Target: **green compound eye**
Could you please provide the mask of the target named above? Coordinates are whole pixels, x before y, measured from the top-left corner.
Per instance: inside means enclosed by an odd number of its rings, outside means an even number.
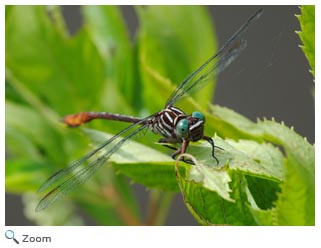
[[[183,119],[179,121],[176,127],[176,131],[179,137],[186,137],[186,134],[187,136],[189,130],[187,129],[189,128],[188,121],[187,119]]]
[[[205,116],[200,112],[196,111],[192,113],[192,117],[199,119],[205,122]]]

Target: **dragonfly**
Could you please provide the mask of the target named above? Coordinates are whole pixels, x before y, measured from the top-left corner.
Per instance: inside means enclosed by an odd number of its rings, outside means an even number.
[[[164,108],[158,112],[143,118],[105,112],[84,112],[68,115],[62,121],[71,127],[76,127],[96,119],[114,120],[118,121],[131,123],[129,126],[119,132],[79,159],[73,162],[68,166],[56,172],[41,185],[38,192],[42,192],[50,190],[41,200],[36,207],[37,212],[47,208],[85,182],[115,153],[116,153],[125,142],[144,130],[149,130],[164,137],[158,141],[165,146],[175,150],[171,157],[174,159],[180,154],[185,153],[190,142],[195,142],[201,140],[206,140],[212,147],[211,155],[218,165],[220,163],[215,155],[215,148],[218,148],[211,137],[204,135],[205,116],[201,112],[195,111],[189,115],[180,109],[174,106],[180,100],[203,87],[213,77],[222,71],[235,60],[238,56],[245,48],[247,43],[243,36],[244,32],[262,15],[263,11],[261,8],[245,22],[224,44],[221,48],[204,63],[177,86],[166,102]],[[167,144],[169,144],[180,144],[179,149]]]

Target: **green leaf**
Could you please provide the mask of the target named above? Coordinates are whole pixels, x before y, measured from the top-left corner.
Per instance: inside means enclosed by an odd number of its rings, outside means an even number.
[[[238,142],[231,140],[225,140],[215,137],[214,139],[215,145],[224,150],[215,149],[215,154],[219,161],[219,165],[216,165],[215,160],[208,154],[211,154],[211,147],[207,145],[190,146],[188,152],[191,154],[197,154],[197,160],[194,161],[194,165],[189,168],[183,176],[181,172],[177,173],[178,181],[186,203],[194,216],[203,224],[255,225],[257,216],[253,215],[254,210],[268,209],[272,208],[277,198],[277,194],[280,190],[279,185],[284,179],[284,159],[280,151],[276,148],[269,144],[260,144],[256,142],[248,140],[239,140]]]
[[[211,154],[211,147],[202,145],[194,146],[189,147],[189,154],[197,154],[197,160],[191,168],[187,170],[185,176],[181,176],[182,173],[177,173],[178,181],[186,203],[194,216],[203,224],[253,225],[257,224],[252,213],[253,208],[258,209],[262,208],[267,209],[271,207],[276,199],[276,194],[278,191],[278,184],[284,179],[284,172],[283,157],[279,150],[267,144],[260,144],[253,141],[240,140],[237,142],[229,140],[224,141],[216,137],[214,139],[216,146],[223,148],[223,150],[216,149],[216,156],[220,162],[217,167],[214,159],[207,155]]]
[[[303,44],[303,45],[300,46],[308,60],[311,70],[310,70],[313,76],[315,77],[315,6],[313,5],[305,5],[300,8],[301,10],[301,15],[297,15],[297,17],[300,23],[301,29],[301,31],[296,31],[296,32],[299,36]]]
[[[274,121],[268,121],[266,120],[258,124],[265,130],[265,138],[283,146],[287,156],[285,168],[285,178],[284,182],[281,186],[281,192],[278,196],[276,206],[273,210],[274,218],[273,224],[280,225],[314,225],[315,221],[315,155],[314,146],[308,143],[308,141],[300,136],[291,129],[290,129],[283,124],[279,124]]]
[[[302,169],[299,164],[295,164],[295,161],[292,161],[287,164],[286,170],[287,168],[286,182],[281,186],[282,193],[280,194],[274,210],[274,215],[276,216],[275,221],[277,225],[315,225],[315,199],[314,178],[306,177],[306,175],[302,174]],[[308,182],[308,178],[312,180],[312,182]]]
[[[21,194],[29,191],[33,192],[37,191],[39,186],[47,177],[47,173],[46,166],[48,166],[48,163],[42,162],[35,162],[34,160],[18,159],[7,159],[6,162],[5,175],[6,181],[5,179],[5,184],[6,192]]]
[[[263,141],[259,137],[263,132],[258,125],[251,121],[245,117],[226,107],[222,107],[218,105],[210,105],[209,110],[209,115],[205,117],[207,117],[207,126],[213,126],[212,128],[221,136],[236,139],[253,139],[259,141]]]
[[[248,189],[251,196],[255,202],[255,205],[252,206],[254,211],[255,210],[268,210],[273,208],[274,207],[278,197],[278,193],[281,191],[280,186],[281,183],[276,181],[270,180],[263,178],[256,177],[251,175],[251,176],[246,175],[245,177],[247,182]],[[270,225],[273,223],[271,222],[268,224]]]
[[[136,8],[141,27],[139,34],[139,54],[140,70],[143,83],[144,102],[146,107],[153,112],[157,111],[164,103],[174,88],[173,84],[178,84],[182,81],[199,66],[214,53],[216,45],[214,38],[213,30],[210,17],[204,7],[198,6],[148,6]],[[195,96],[201,106],[205,107],[211,99],[213,90],[213,85],[209,84]]]
[[[251,211],[253,216],[258,224],[259,225],[268,226],[270,226],[276,223],[274,221],[273,219],[274,217],[273,210],[263,210],[256,208],[252,208]]]
[[[114,162],[113,166],[116,170],[129,177],[136,182],[145,185],[146,187],[157,188],[176,191],[178,190],[177,184],[175,176],[174,162],[171,157],[156,150],[151,147],[143,145],[129,139],[117,152],[110,157],[109,161]],[[84,129],[85,133],[89,136],[95,147],[113,136],[113,135],[89,129]]]
[[[108,79],[104,94],[112,97],[102,97],[103,105],[104,106],[108,107],[109,111],[117,109],[115,101],[116,100],[115,95],[110,95],[110,88],[112,87],[116,88],[119,93],[120,101],[116,103],[124,110],[124,106],[128,108],[139,105],[139,81],[134,71],[134,58],[133,49],[128,32],[120,11],[119,7],[115,6],[82,6],[82,12],[86,29],[91,36],[97,47],[101,57],[103,58]],[[111,86],[112,83],[115,86]]]
[[[295,132],[293,128],[289,128],[285,126],[283,122],[281,124],[274,121],[265,120],[263,121],[259,121],[258,124],[264,131],[264,139],[268,140],[279,145],[283,146],[288,157],[289,158],[294,159],[297,163],[301,165],[304,170],[311,176],[314,176],[315,170],[314,164],[315,162],[315,157],[314,146],[309,143],[306,138],[301,137],[300,135]]]
[[[177,172],[177,179],[184,197],[185,203],[195,218],[203,225],[254,225],[256,224],[252,216],[247,203],[247,198],[245,190],[243,176],[239,173],[230,171],[231,183],[230,182],[231,192],[231,197],[233,202],[224,199],[215,192],[201,186],[201,184],[186,180],[182,174]]]
[[[180,190],[179,189],[175,177],[174,161],[169,162],[162,162],[157,163],[153,162],[148,163],[126,164],[119,164],[117,163],[112,166],[123,174],[129,177],[134,182],[142,184],[148,188],[153,188],[176,192]],[[180,169],[183,170],[183,168]]]
[[[212,155],[211,157],[212,148],[209,144],[204,142],[200,145],[191,144],[188,148],[188,153],[194,155],[194,153],[199,165],[208,167],[212,170],[217,170],[217,169],[228,172],[228,170],[236,170],[241,171],[245,174],[249,175],[253,175],[275,181],[282,181],[284,178],[283,159],[282,155],[278,149],[268,144],[261,144],[254,141],[240,140],[238,142],[231,140],[223,140],[216,136],[213,139],[216,146],[222,149],[215,149],[215,155],[219,161],[218,166]]]
[[[64,31],[55,26],[55,22],[52,22],[44,6],[14,6],[8,14],[6,24],[6,69],[11,73],[7,75],[10,83],[14,83],[9,78],[10,74],[23,84],[25,87],[56,109],[55,110],[60,113],[69,113],[81,109],[86,109],[96,103],[98,98],[97,93],[103,84],[103,64],[95,46],[89,38],[88,33],[83,30],[79,32],[76,36],[71,38],[66,36]],[[22,95],[24,93],[16,89]]]
[[[261,144],[254,141],[248,140],[239,140],[238,142],[231,140],[226,140],[234,149],[238,150],[239,155],[235,152],[235,158],[238,163],[243,165],[236,167],[240,170],[253,175],[259,176],[263,178],[267,178],[271,180],[280,181],[284,180],[284,158],[282,154],[279,149],[275,147],[270,144],[264,143]],[[249,158],[247,160],[253,161],[246,164],[238,160],[245,155]]]
[[[38,149],[42,149],[42,153],[46,154],[46,159],[51,160],[53,164],[59,164],[64,163],[65,153],[62,146],[63,140],[57,129],[52,129],[50,124],[35,110],[27,106],[19,104],[16,104],[10,101],[6,101],[6,138],[7,136],[6,149],[7,153],[11,153],[29,159],[31,158],[41,160],[41,153]],[[60,153],[60,157],[56,155]]]
[[[233,202],[229,195],[231,191],[230,192],[229,184],[231,180],[231,179],[226,169],[217,169],[212,167],[212,168],[202,163],[199,163],[195,161],[193,166],[189,172],[188,179],[189,181],[193,181],[197,183],[199,183],[204,186],[203,187],[213,191],[218,192],[219,195],[226,200],[229,201]]]

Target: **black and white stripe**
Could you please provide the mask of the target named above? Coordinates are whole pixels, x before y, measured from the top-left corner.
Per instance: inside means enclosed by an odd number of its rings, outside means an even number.
[[[175,142],[179,142],[180,140],[177,136],[175,132],[175,128],[178,121],[182,119],[187,117],[185,113],[181,110],[175,107],[171,106],[167,106],[165,109],[157,113],[152,120],[150,125],[150,129],[155,133],[157,134],[161,134],[163,136],[169,141]]]
[[[194,119],[192,123],[190,124],[189,129],[189,140],[195,142],[201,139],[202,139],[204,130],[204,120]]]

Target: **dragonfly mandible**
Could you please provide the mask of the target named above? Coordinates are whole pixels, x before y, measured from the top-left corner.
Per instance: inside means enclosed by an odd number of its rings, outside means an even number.
[[[212,150],[212,156],[218,165],[219,162],[215,155],[215,148],[214,141],[208,136],[204,135],[205,116],[200,112],[196,111],[189,115],[185,113],[180,109],[173,105],[189,94],[197,90],[206,84],[210,78],[224,70],[241,52],[246,46],[246,41],[241,37],[251,24],[252,24],[262,15],[263,11],[261,8],[243,24],[224,44],[218,51],[182,82],[176,88],[165,103],[165,108],[155,114],[142,118],[104,112],[83,112],[66,116],[63,120],[68,126],[75,127],[95,119],[115,120],[119,121],[133,123],[119,132],[99,146],[78,160],[74,161],[67,167],[55,173],[40,186],[38,192],[42,192],[48,189],[60,181],[63,181],[45,195],[36,207],[36,211],[40,211],[47,208],[90,178],[120,147],[128,140],[140,132],[149,129],[154,133],[164,136],[159,142],[170,148],[174,148],[165,144],[173,144],[177,143],[182,145],[173,153],[172,158],[185,152],[190,142],[195,142],[202,139],[210,143]]]

